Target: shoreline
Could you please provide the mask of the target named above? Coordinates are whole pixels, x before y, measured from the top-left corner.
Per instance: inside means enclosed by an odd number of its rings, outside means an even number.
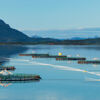
[[[13,42],[11,43],[0,43],[0,45],[100,45],[100,44],[95,44],[83,43],[21,43],[23,42],[19,43],[17,42]]]

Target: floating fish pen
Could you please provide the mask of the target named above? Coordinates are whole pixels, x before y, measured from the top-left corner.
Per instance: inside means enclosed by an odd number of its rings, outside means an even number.
[[[58,56],[60,55],[55,55],[43,54],[19,54],[19,56],[32,56],[32,58],[58,58],[56,57],[62,58],[66,58],[67,56],[62,55]]]
[[[13,66],[5,66],[7,67],[3,66],[1,68],[0,66],[0,70],[14,70],[17,69]]]
[[[71,57],[61,58],[57,57],[59,58],[56,58],[56,60],[86,60],[86,58],[82,57]]]
[[[36,54],[32,55],[32,58],[48,58],[49,56],[49,54]]]
[[[61,55],[63,56],[55,55],[50,55],[49,58],[67,58],[67,56]]]
[[[62,58],[66,58],[66,56],[56,56],[50,55],[48,56],[32,56],[32,58],[59,58],[57,57]]]
[[[98,60],[89,61],[85,61],[81,60],[82,61],[78,61],[78,64],[100,64],[100,61]]]
[[[39,57],[44,56],[42,57],[46,56],[49,56],[49,54],[19,54],[19,56],[33,56],[38,57],[41,56]]]
[[[10,75],[12,74],[6,75],[0,74],[0,81],[29,81],[36,80],[40,80],[42,78],[38,75],[34,75],[24,74],[14,74]]]

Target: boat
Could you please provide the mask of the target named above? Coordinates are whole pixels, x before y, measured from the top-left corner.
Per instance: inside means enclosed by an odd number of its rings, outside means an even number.
[[[6,70],[4,70],[0,72],[0,81],[29,81],[36,80],[40,80],[42,78],[38,75],[30,74],[14,74]]]

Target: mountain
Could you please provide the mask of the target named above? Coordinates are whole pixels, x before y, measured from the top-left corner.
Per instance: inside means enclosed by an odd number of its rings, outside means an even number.
[[[21,32],[17,30],[12,28],[2,20],[0,18],[0,42],[24,42],[31,41],[31,40],[28,36]]]
[[[100,38],[92,38],[94,39],[90,38],[89,39],[77,40],[64,40],[57,44],[71,45],[100,45]]]
[[[39,43],[46,43],[57,42],[61,42],[61,40],[52,38],[48,38],[36,37],[32,37],[33,40],[32,41],[36,43],[36,42]]]
[[[61,31],[63,30],[58,31],[60,30],[56,31],[57,30],[51,31],[41,31],[44,33],[53,34],[53,35],[52,39],[50,36],[49,38],[47,34],[46,36],[48,37],[42,37],[39,35],[35,34],[35,36],[31,37],[29,37],[23,33],[17,30],[12,28],[2,20],[0,18],[0,43],[8,43],[13,44],[11,43],[20,44],[57,44],[72,45],[81,44],[79,45],[83,44],[81,45],[85,44],[86,45],[95,44],[93,45],[98,44],[100,44],[100,39],[99,37],[95,35],[95,37],[96,38],[87,38],[87,39],[83,37],[76,37],[73,35],[72,35],[73,37],[69,39],[66,39],[67,37],[68,36],[64,34],[65,39],[62,39],[61,37],[63,32],[65,32],[63,33],[69,32],[69,33],[73,31],[64,31],[65,30]],[[60,35],[60,39],[55,39],[56,35],[57,37],[59,33]],[[80,33],[79,34],[83,35],[84,34],[79,32],[81,31],[76,31]],[[75,33],[75,32],[73,29],[74,35]],[[95,34],[95,32],[93,33]]]
[[[70,39],[75,37],[86,38],[91,38],[100,37],[100,29],[99,31],[100,28],[86,28],[82,29],[77,29],[63,30],[27,30],[21,31],[30,37],[34,36],[35,35],[42,37],[49,38],[65,39]]]
[[[83,40],[88,38],[75,37],[73,37],[68,40]]]

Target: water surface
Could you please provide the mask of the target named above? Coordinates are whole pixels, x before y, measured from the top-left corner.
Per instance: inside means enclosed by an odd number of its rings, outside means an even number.
[[[32,56],[28,57],[22,56],[24,57],[17,55],[20,53],[48,53],[53,55],[57,55],[59,51],[60,52],[61,52],[65,55],[70,55],[74,57],[78,54],[83,57],[85,57],[90,60],[92,60],[94,57],[99,58],[100,58],[100,46],[74,46],[56,45],[58,46],[52,45],[34,45],[32,46],[0,46],[0,55],[1,53],[3,58],[4,57],[9,58],[9,61],[5,62],[4,65],[13,65],[17,68],[16,69],[14,73],[19,73],[36,74],[40,75],[42,78],[43,79],[38,82],[16,83],[12,83],[7,86],[9,87],[0,86],[0,100],[99,100],[100,96],[99,94],[100,90],[100,82],[94,81],[88,81],[89,78],[93,78],[98,79],[100,78],[100,65],[94,65],[88,64],[80,65],[82,64],[77,64],[77,61],[57,61],[54,59],[49,58],[45,58],[41,59],[41,58],[36,59],[32,59]],[[2,51],[6,50],[5,51],[5,52]]]

